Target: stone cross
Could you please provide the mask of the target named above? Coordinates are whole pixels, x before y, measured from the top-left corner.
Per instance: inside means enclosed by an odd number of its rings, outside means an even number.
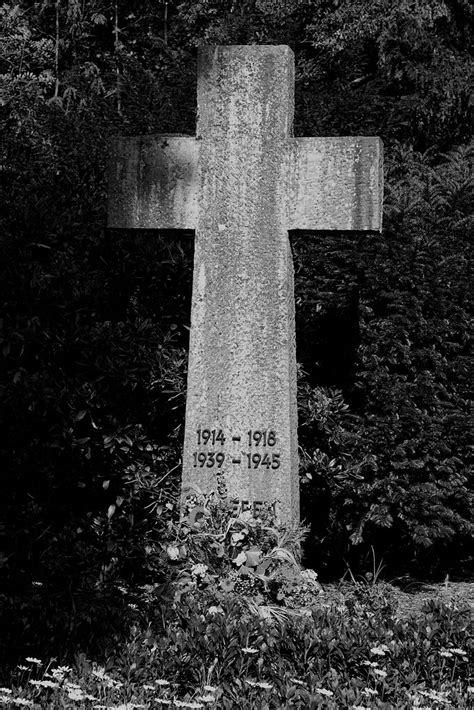
[[[198,115],[196,136],[160,135],[116,139],[109,160],[109,226],[114,228],[195,229],[195,247],[182,486],[196,485],[205,493],[213,490],[242,509],[259,509],[264,502],[275,503],[278,519],[291,523],[299,521],[299,498],[293,269],[288,230],[381,230],[382,213],[382,143],[377,137],[293,138],[292,127],[294,108],[294,56],[289,46],[206,46],[198,51]]]

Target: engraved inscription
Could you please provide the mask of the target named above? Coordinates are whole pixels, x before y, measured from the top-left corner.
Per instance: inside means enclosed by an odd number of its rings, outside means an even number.
[[[233,512],[236,515],[242,512],[251,511],[254,517],[257,517],[262,511],[265,505],[269,505],[263,501],[254,501],[251,503],[247,500],[234,499],[231,501]],[[276,514],[276,502],[274,502],[269,506],[273,514]]]
[[[272,453],[271,455],[267,453],[263,454],[256,453],[252,454],[248,453],[246,455],[248,464],[247,468],[252,468],[256,469],[260,467],[265,467],[268,469],[278,469],[280,466],[280,453]]]
[[[250,447],[255,446],[268,446],[273,447],[276,443],[276,433],[272,430],[250,430],[247,432],[248,438],[248,443]]]
[[[250,451],[242,450],[238,453],[231,453],[221,449],[216,451],[215,448],[225,447],[226,437],[223,430],[209,427],[196,429],[196,443],[199,448],[206,447],[206,450],[193,451],[193,468],[216,468],[221,469],[225,462],[234,465],[242,465],[249,469],[279,469],[281,464],[281,453],[274,451],[266,451],[264,447],[273,448],[277,445],[277,433],[272,429],[249,429],[244,436],[237,434],[231,434],[231,442],[245,442]],[[215,450],[207,450],[208,446]],[[255,451],[256,447],[260,450]]]
[[[205,466],[212,469],[215,465],[219,468],[221,468],[223,464],[225,459],[225,454],[222,452],[218,452],[211,451],[207,452],[194,452],[193,455],[194,463],[194,467],[199,467],[203,468]]]
[[[204,444],[205,445],[209,444],[216,445],[216,443],[225,444],[225,437],[223,432],[220,428],[219,430],[213,429],[197,429],[197,441],[198,445]]]

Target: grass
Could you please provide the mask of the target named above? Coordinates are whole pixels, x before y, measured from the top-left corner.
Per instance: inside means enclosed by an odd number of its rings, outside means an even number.
[[[283,532],[265,519],[254,520],[246,516],[229,516],[205,503],[177,523],[159,551],[170,585],[149,584],[138,588],[116,581],[116,592],[127,610],[123,620],[127,631],[109,652],[93,657],[78,650],[62,660],[27,657],[5,674],[5,687],[0,689],[0,707],[115,709],[208,708],[212,710],[250,709],[261,710],[323,708],[329,710],[377,708],[428,708],[465,709],[474,707],[474,683],[470,677],[468,660],[473,648],[471,613],[468,604],[429,601],[417,615],[398,615],[396,589],[380,579],[381,565],[359,581],[354,578],[322,591],[313,571],[302,571],[296,560],[301,531]]]
[[[275,708],[352,708],[468,708],[474,705],[474,688],[469,685],[468,659],[473,643],[469,610],[431,601],[417,618],[397,619],[387,597],[388,585],[378,583],[362,589],[352,584],[342,586],[337,601],[328,600],[299,610],[280,609],[280,614],[271,614],[271,605],[247,604],[243,598],[233,592],[223,594],[218,600],[204,588],[175,604],[167,604],[166,609],[155,608],[146,624],[135,623],[131,625],[128,639],[101,665],[79,653],[72,665],[66,666],[50,661],[28,657],[14,669],[8,687],[0,689],[1,707],[66,708],[113,708],[123,710],[134,708],[253,708],[260,710]],[[257,613],[255,606],[270,609],[267,614]]]

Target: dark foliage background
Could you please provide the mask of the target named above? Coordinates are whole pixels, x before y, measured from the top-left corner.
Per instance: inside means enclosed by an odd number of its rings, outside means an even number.
[[[325,580],[341,575],[347,561],[355,571],[366,571],[370,545],[387,564],[391,574],[464,577],[472,572],[473,494],[469,428],[472,194],[472,157],[470,96],[472,9],[466,0],[399,1],[325,0],[156,1],[112,0],[12,0],[0,6],[1,38],[2,203],[1,296],[1,557],[2,656],[79,644],[92,647],[119,632],[123,608],[114,591],[119,579],[138,584],[165,579],[160,541],[167,532],[162,512],[179,485],[193,245],[192,235],[114,233],[106,229],[104,168],[107,140],[111,135],[162,132],[194,133],[196,46],[205,43],[286,43],[294,48],[297,64],[295,133],[301,135],[380,135],[385,143],[386,196],[383,235],[292,233],[296,275],[302,513],[311,526],[305,559]]]

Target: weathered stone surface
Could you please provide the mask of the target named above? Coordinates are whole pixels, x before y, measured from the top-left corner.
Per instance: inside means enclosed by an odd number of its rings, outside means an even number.
[[[198,63],[198,111],[197,138],[167,135],[118,139],[112,147],[109,163],[109,227],[195,229],[196,236],[182,487],[197,486],[207,492],[217,490],[221,496],[249,507],[278,500],[277,510],[282,521],[299,521],[299,507],[293,269],[287,230],[380,230],[382,217],[382,144],[378,138],[296,138],[292,137],[294,71],[293,52],[286,46],[232,46],[200,48]]]
[[[252,502],[279,499],[282,519],[299,519],[298,459],[296,445],[296,373],[294,320],[293,269],[287,230],[288,164],[287,140],[293,103],[293,64],[291,51],[285,47],[244,47],[209,48],[201,51],[198,72],[198,135],[200,139],[200,207],[196,239],[183,474],[183,485],[195,484],[207,491],[218,488],[225,497]],[[201,453],[226,454],[222,466],[200,465],[196,458]],[[222,432],[225,442],[210,446],[202,444],[202,431]]]
[[[108,227],[135,228],[160,229],[193,229],[197,226],[198,194],[197,172],[199,149],[199,143],[194,137],[162,134],[157,136],[141,136],[114,139],[109,150],[108,173]]]
[[[294,142],[292,187],[294,191],[291,200],[290,229],[323,230],[361,230],[380,231],[382,226],[383,176],[383,145],[380,139],[375,137],[329,137],[327,138],[297,138]]]

